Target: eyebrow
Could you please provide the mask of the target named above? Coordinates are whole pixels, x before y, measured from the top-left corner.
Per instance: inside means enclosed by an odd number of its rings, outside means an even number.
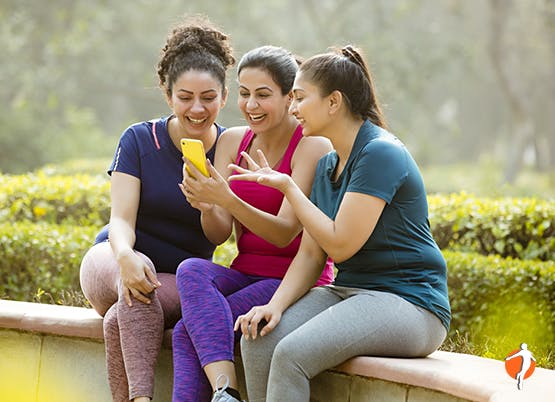
[[[190,94],[195,94],[193,93],[195,92],[184,89],[180,89],[176,92],[184,92]],[[217,90],[215,89],[209,89],[202,92],[200,93],[203,94],[204,94],[212,92],[217,92]]]
[[[298,92],[302,92],[304,93],[305,91],[303,89],[299,88],[293,88],[292,91],[294,94]]]
[[[271,92],[273,92],[273,89],[271,87],[267,86],[263,86],[254,89],[255,92],[261,90],[267,90]],[[243,85],[240,85],[239,87],[240,89],[244,89],[248,91],[249,89]]]

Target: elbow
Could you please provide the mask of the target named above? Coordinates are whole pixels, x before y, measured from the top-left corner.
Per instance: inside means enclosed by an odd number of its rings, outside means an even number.
[[[355,254],[357,250],[352,250],[344,246],[338,245],[332,245],[324,249],[329,257],[336,263],[341,263],[351,258]]]

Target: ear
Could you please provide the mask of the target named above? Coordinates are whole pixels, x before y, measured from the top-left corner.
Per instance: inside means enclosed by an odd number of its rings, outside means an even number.
[[[164,87],[163,89],[165,98],[168,105],[171,110],[173,111],[173,102],[172,97]]]
[[[222,92],[222,98],[220,108],[222,109],[225,105],[227,101],[227,99],[229,92],[227,87],[224,87],[223,91]]]
[[[341,107],[344,101],[343,96],[341,92],[337,90],[335,90],[329,95],[328,96],[328,110],[329,114],[335,114]]]
[[[294,94],[293,96],[293,92],[291,89],[287,95],[287,109],[289,109],[289,107],[290,107],[293,100]]]

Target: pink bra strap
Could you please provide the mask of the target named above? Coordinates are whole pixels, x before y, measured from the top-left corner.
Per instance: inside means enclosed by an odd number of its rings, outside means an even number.
[[[160,147],[159,142],[156,133],[156,125],[158,120],[154,121],[150,121],[152,122],[152,133],[156,147],[159,151]]]

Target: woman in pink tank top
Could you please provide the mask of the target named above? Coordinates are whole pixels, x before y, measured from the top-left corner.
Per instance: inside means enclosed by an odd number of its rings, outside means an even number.
[[[287,50],[272,46],[264,46],[245,53],[238,66],[239,95],[238,105],[249,127],[234,127],[223,133],[218,140],[214,166],[207,164],[211,177],[206,178],[190,164],[186,164],[197,179],[189,176],[184,165],[184,179],[180,186],[190,204],[201,211],[201,220],[204,233],[214,244],[222,244],[234,232],[239,254],[228,268],[200,259],[188,259],[181,263],[177,271],[177,285],[181,302],[182,318],[176,325],[173,333],[174,401],[240,401],[234,364],[234,346],[239,337],[233,330],[234,319],[256,305],[267,303],[280,283],[300,245],[302,226],[287,201],[279,191],[254,183],[235,181],[229,186],[227,179],[233,172],[227,166],[231,164],[254,168],[258,160],[258,150],[262,151],[273,168],[292,177],[305,194],[309,195],[318,159],[331,150],[330,142],[320,137],[304,138],[298,121],[287,112],[293,96],[291,90],[298,64],[297,60]],[[333,263],[327,260],[317,285],[328,284],[333,280]]]

